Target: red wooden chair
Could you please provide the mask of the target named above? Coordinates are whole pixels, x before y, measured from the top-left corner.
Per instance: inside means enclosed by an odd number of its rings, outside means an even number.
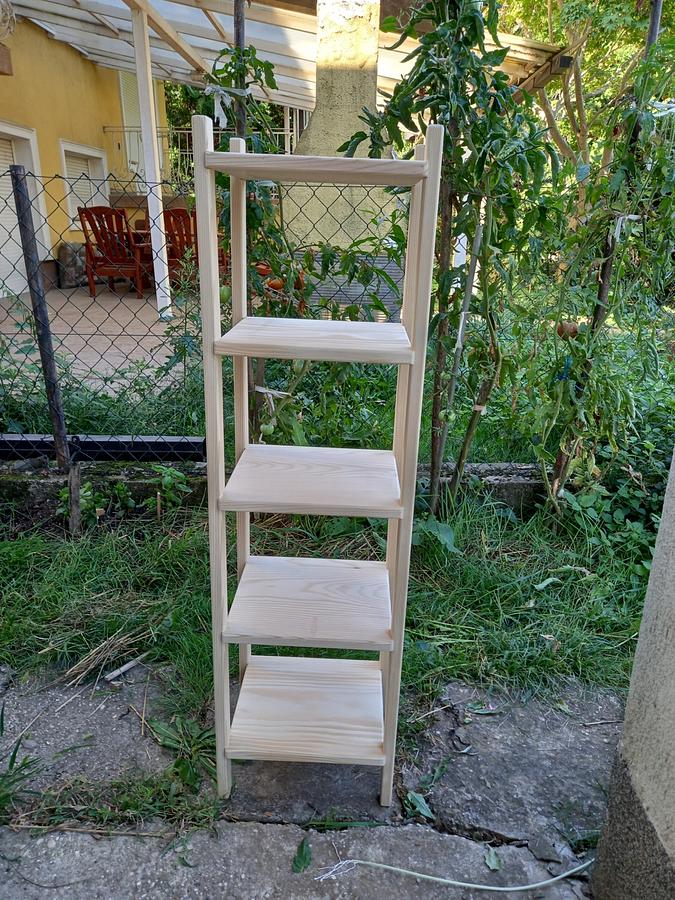
[[[164,209],[164,222],[168,262],[170,277],[174,277],[180,269],[185,260],[187,252],[191,250],[195,264],[197,260],[197,245],[195,224],[193,218],[188,210],[183,208]]]
[[[192,251],[194,262],[198,264],[198,251],[196,221],[195,213],[183,208],[164,209],[164,217],[168,265],[172,277],[177,273],[184,261],[188,251]],[[221,246],[218,253],[220,267],[224,272],[227,268],[227,255]]]
[[[110,291],[114,290],[114,277],[126,277],[135,285],[138,299],[143,297],[143,279],[150,274],[147,263],[143,261],[144,245],[135,240],[125,211],[104,206],[77,208],[85,240],[86,270],[90,296],[96,297],[96,276],[108,277]]]

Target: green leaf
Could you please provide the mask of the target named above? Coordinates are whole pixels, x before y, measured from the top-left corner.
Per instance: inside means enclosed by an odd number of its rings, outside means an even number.
[[[486,52],[483,56],[481,61],[485,66],[496,67],[502,64],[508,52],[508,48],[502,48]]]
[[[435,816],[423,795],[413,791],[408,791],[406,797],[406,807],[411,814],[419,815],[428,820],[434,820]]]
[[[449,524],[440,522],[432,516],[423,521],[421,526],[425,533],[436,539],[448,552],[460,554],[461,550],[455,546],[454,537],[454,530]]]
[[[297,418],[293,418],[291,425],[291,432],[293,443],[297,446],[306,446],[308,442],[306,435],[302,426]]]
[[[484,860],[487,867],[492,871],[499,871],[502,866],[501,860],[494,847],[488,847],[488,848],[484,856]]]
[[[556,577],[552,576],[537,584],[533,586],[535,590],[542,591],[552,584],[557,583],[561,583],[561,579]]]
[[[198,789],[201,783],[201,777],[194,764],[189,760],[180,756],[173,764],[173,770],[183,784],[195,791]]]
[[[310,865],[312,860],[312,852],[307,838],[303,838],[298,847],[292,862],[292,871],[297,874],[301,873],[307,869]]]
[[[380,25],[380,31],[387,33],[390,33],[398,31],[399,27],[398,21],[396,17],[392,15],[393,16],[388,16],[381,20]]]

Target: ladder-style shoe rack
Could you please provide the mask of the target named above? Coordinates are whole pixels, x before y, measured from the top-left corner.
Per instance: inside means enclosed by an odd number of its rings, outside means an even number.
[[[211,119],[199,115],[192,118],[205,385],[210,560],[218,788],[220,796],[230,795],[232,758],[382,766],[381,804],[391,803],[420,424],[443,134],[442,126],[431,126],[412,160],[328,158],[246,154],[244,140],[232,139],[229,152],[214,152]],[[354,322],[254,317],[247,315],[246,240],[246,179],[349,185],[407,186],[411,187],[406,267],[400,323]],[[393,449],[375,450],[250,444],[248,424],[248,357],[398,364]],[[386,562],[250,556],[250,514],[254,512],[387,518],[388,522]],[[218,170],[230,174],[232,327],[221,335],[215,174]],[[222,357],[233,356],[235,467],[227,483],[225,475]],[[251,654],[251,645],[351,649],[380,652],[377,660],[332,659]],[[225,511],[236,511],[238,585],[228,612]],[[239,644],[241,686],[238,701],[231,718],[228,671],[228,645]]]

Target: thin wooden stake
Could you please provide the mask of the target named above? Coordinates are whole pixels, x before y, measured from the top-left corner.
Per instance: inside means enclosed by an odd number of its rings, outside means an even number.
[[[231,176],[230,181],[230,207],[232,304],[232,322],[233,326],[246,317],[248,300],[247,279],[246,214],[246,180]],[[249,359],[245,357],[233,357],[234,420],[235,440],[235,464],[249,443]],[[250,554],[250,512],[237,512],[236,517],[237,545],[237,578],[240,579]],[[242,681],[251,655],[250,644],[239,644],[239,676]],[[232,138],[228,150],[233,154],[244,154],[247,148],[242,138]]]
[[[69,465],[68,482],[69,518],[69,532],[73,535],[78,534],[81,530],[81,470],[79,462],[74,462]]]
[[[54,440],[55,451],[58,465],[64,471],[68,468],[70,456],[63,405],[59,384],[44,284],[38,251],[31,204],[25,170],[22,165],[11,165],[10,171],[20,237],[38,344]]]

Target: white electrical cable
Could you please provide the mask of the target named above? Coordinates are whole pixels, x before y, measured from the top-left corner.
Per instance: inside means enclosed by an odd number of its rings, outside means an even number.
[[[535,883],[519,886],[492,886],[462,882],[441,877],[433,876],[381,863],[357,859],[345,859],[332,866],[324,874],[314,877],[318,881],[323,881],[334,876],[351,871],[358,865],[368,866],[411,876],[420,879],[455,887],[459,887],[477,891],[511,893],[529,891],[548,886],[583,871],[592,865],[594,858],[560,875]]]

